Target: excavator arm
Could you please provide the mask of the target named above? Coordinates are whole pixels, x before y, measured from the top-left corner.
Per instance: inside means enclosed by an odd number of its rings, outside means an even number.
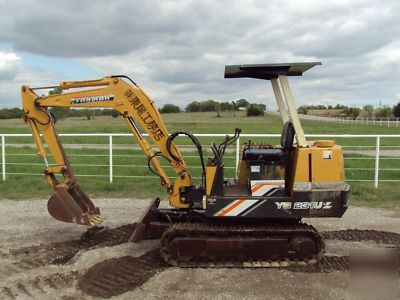
[[[126,76],[109,76],[98,80],[78,81],[62,81],[59,86],[52,86],[31,88],[26,85],[22,86],[22,97],[25,122],[29,125],[37,148],[38,154],[44,161],[46,166],[45,173],[48,182],[55,191],[48,203],[48,209],[51,215],[61,221],[93,226],[101,222],[100,212],[78,185],[60,139],[55,128],[55,121],[49,111],[50,107],[112,108],[119,112],[130,129],[153,168],[154,172],[158,174],[169,195],[170,205],[176,208],[188,208],[193,204],[185,199],[185,190],[193,188],[192,178],[187,168],[186,163],[173,141],[179,133],[169,134],[154,103],[138,85]],[[177,176],[174,182],[169,179],[158,158],[160,154],[169,161]],[[47,96],[38,96],[34,90],[58,88],[66,92]],[[139,126],[146,131],[158,150],[154,151],[150,143],[139,130]],[[45,143],[54,159],[55,165],[49,165],[48,154],[44,145]]]

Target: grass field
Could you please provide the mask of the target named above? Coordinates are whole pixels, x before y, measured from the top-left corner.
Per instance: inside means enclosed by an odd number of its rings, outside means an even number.
[[[113,142],[116,146],[113,153],[114,180],[111,185],[108,180],[108,149],[100,146],[108,144],[108,137],[64,137],[63,141],[67,145],[66,150],[82,187],[93,197],[152,197],[157,195],[165,198],[166,194],[159,184],[159,180],[148,171],[145,158],[139,150],[128,148],[136,142],[130,137],[114,137]],[[184,113],[162,115],[170,132],[177,130],[184,130],[196,133],[232,133],[235,127],[241,128],[243,133],[281,133],[281,118],[275,114],[268,114],[263,117],[247,118],[242,111],[234,113],[222,113],[219,119],[215,113]],[[24,138],[7,137],[7,173],[24,173],[43,174],[43,163],[35,154],[30,137]],[[400,189],[397,183],[381,183],[378,189],[374,188],[372,182],[352,182],[351,201],[358,205],[397,209],[397,196]],[[15,175],[7,174],[7,181],[0,181],[0,197],[12,199],[41,198],[49,196],[51,192],[42,176]],[[57,128],[59,133],[130,133],[122,118],[99,117],[94,120],[88,120],[81,118],[74,118],[58,121]],[[369,125],[351,125],[305,120],[302,125],[307,134],[398,134],[400,129]],[[346,153],[346,158],[367,158],[365,159],[346,159],[346,178],[351,179],[372,179],[374,164],[372,157],[356,153]],[[400,179],[400,160],[384,159],[381,163],[381,179]],[[357,151],[360,146],[371,146],[370,151],[374,150],[376,139],[354,139],[344,138],[335,140],[347,150]],[[0,133],[29,133],[28,127],[21,120],[0,120]],[[189,150],[184,153],[194,177],[201,176],[196,153]],[[225,158],[226,168],[225,177],[234,177],[234,153],[227,153]],[[399,139],[382,139],[383,149],[396,149],[400,144]],[[69,148],[67,144],[95,144],[96,149],[84,149],[79,147]],[[222,138],[202,138],[201,142],[206,150],[213,139],[218,143]],[[179,138],[176,143],[184,145],[189,143],[188,139]],[[132,175],[137,176],[150,176],[146,178],[125,178]],[[25,143],[27,147],[15,147],[15,144]],[[277,138],[268,138],[268,142],[278,142]],[[384,171],[390,168],[399,169],[394,171]],[[172,170],[167,168],[167,172],[173,176]],[[254,140],[266,142],[266,138]],[[93,177],[94,174],[102,177]],[[381,195],[386,195],[383,200]]]

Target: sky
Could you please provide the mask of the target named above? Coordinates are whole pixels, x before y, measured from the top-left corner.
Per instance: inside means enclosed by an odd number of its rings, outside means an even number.
[[[400,101],[400,0],[309,1],[271,0],[239,0],[235,1],[199,0],[148,1],[62,0],[0,0],[0,108],[21,107],[20,88],[23,83],[32,86],[57,84],[62,80],[75,80],[94,79],[113,74],[124,74],[129,76],[141,86],[160,107],[168,102],[184,107],[190,102],[211,99],[226,101],[245,98],[252,102],[265,103],[269,109],[276,109],[271,86],[262,80],[250,79],[224,79],[224,66],[234,64],[305,62],[321,61],[323,66],[317,66],[298,77],[290,78],[294,96],[298,105],[312,104],[362,106],[368,104],[376,106],[381,104],[391,106]]]

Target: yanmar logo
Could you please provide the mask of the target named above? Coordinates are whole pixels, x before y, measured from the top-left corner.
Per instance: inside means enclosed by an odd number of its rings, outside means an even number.
[[[82,104],[98,102],[113,101],[114,99],[114,95],[110,94],[107,95],[93,96],[88,97],[74,98],[71,99],[70,104]]]

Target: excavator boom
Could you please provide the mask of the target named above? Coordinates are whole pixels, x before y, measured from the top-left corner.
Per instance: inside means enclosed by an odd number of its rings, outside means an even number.
[[[160,115],[153,102],[140,87],[126,76],[110,76],[98,80],[80,81],[63,81],[57,86],[32,88],[26,86],[22,86],[22,97],[25,122],[29,125],[37,148],[38,154],[44,161],[46,166],[45,173],[48,182],[55,191],[48,203],[48,209],[51,215],[57,219],[62,221],[93,226],[101,222],[100,212],[76,182],[74,174],[56,130],[54,118],[49,111],[49,107],[88,107],[111,108],[118,111],[131,130],[154,170],[159,176],[169,195],[171,206],[178,208],[188,208],[191,203],[184,203],[185,198],[181,194],[185,187],[193,186],[191,176],[187,168],[186,163],[176,146],[169,138],[169,132],[161,120]],[[178,176],[173,184],[158,160],[158,155],[162,155],[168,160]],[[39,97],[34,91],[42,88],[60,88],[64,93]],[[141,133],[139,126],[148,133],[152,141],[159,150],[155,152],[150,143]],[[54,166],[49,164],[45,143],[55,162]],[[62,180],[57,178],[61,174]]]

